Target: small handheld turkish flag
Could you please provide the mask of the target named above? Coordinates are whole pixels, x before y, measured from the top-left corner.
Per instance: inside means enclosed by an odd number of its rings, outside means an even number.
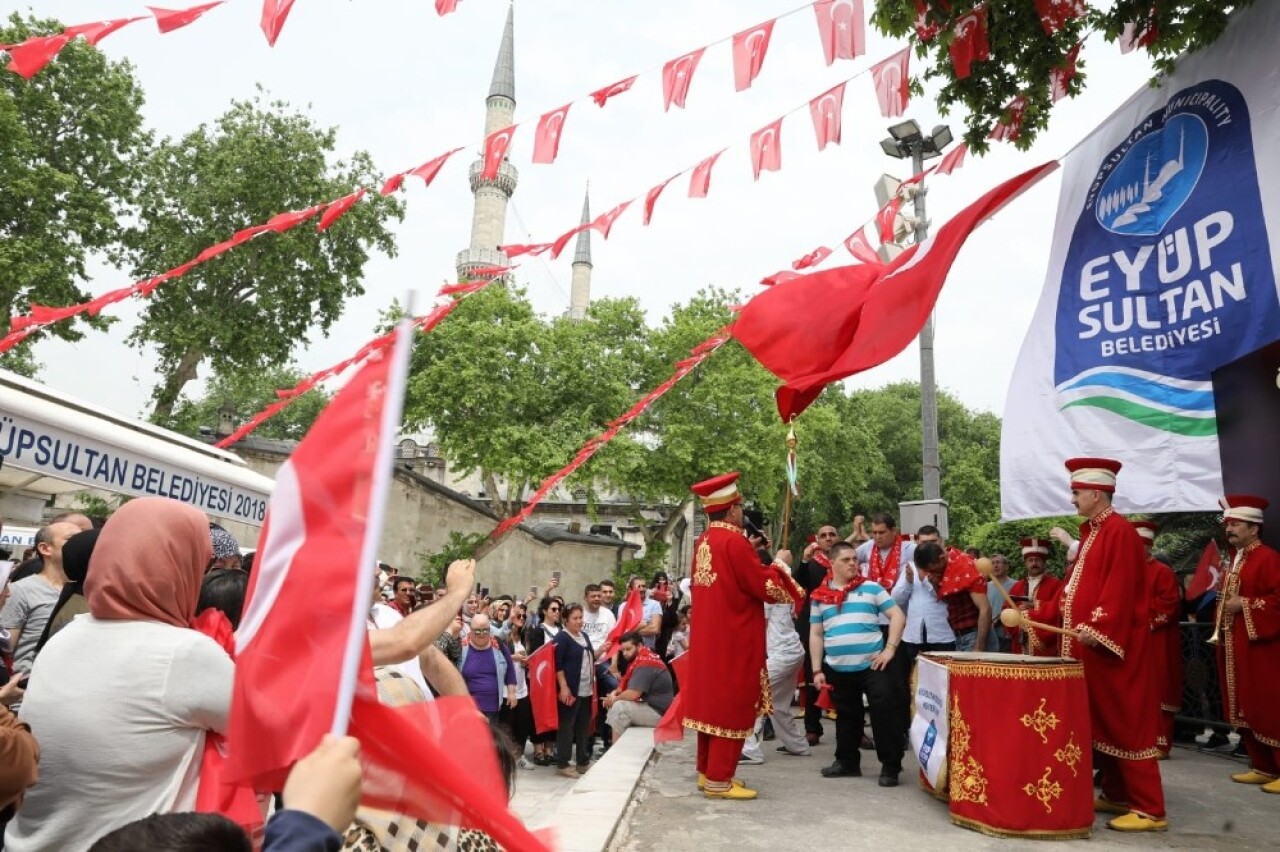
[[[528,657],[528,685],[536,732],[540,734],[557,729],[559,725],[556,690],[555,646],[552,642],[548,642]]]

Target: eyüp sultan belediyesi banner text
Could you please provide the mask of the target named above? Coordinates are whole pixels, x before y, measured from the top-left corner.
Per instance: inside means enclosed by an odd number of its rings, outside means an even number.
[[[1223,490],[1212,372],[1280,338],[1280,300],[1276,285],[1277,217],[1280,213],[1280,162],[1273,154],[1280,131],[1280,57],[1273,45],[1280,28],[1280,3],[1260,3],[1235,14],[1225,34],[1207,50],[1185,57],[1157,89],[1143,88],[1065,158],[1056,227],[1043,292],[1013,374],[1004,415],[1001,457],[1002,510],[1006,519],[1052,515],[1070,511],[1062,459],[1091,454],[1119,459],[1125,464],[1116,504],[1121,511],[1157,512],[1213,509]]]

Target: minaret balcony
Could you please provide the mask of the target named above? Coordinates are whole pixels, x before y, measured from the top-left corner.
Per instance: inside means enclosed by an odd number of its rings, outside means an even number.
[[[473,162],[470,167],[469,176],[471,189],[474,194],[480,186],[495,186],[509,198],[513,195],[518,179],[518,173],[515,167],[505,158],[500,164],[496,178],[491,180],[483,178],[484,160],[480,158]]]

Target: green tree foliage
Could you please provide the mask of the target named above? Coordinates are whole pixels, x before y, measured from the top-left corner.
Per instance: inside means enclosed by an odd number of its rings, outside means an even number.
[[[418,583],[430,582],[434,586],[439,586],[445,582],[448,566],[456,560],[473,558],[475,551],[487,537],[481,533],[465,534],[452,530],[445,545],[440,551],[434,552],[425,551],[417,554],[421,562],[421,566],[416,578]],[[404,574],[409,572],[404,566],[393,566]]]
[[[1011,576],[1022,578],[1025,574],[1020,543],[1021,539],[1030,537],[1049,538],[1052,527],[1061,527],[1074,537],[1078,537],[1081,519],[1073,515],[1053,517],[1004,522],[993,519],[979,525],[971,536],[964,541],[964,545],[976,547],[986,556],[1000,554],[1008,557]],[[1066,548],[1051,538],[1050,552],[1047,561],[1049,573],[1059,577],[1063,576],[1066,563]],[[1069,493],[1065,491],[1065,480],[1064,476],[1064,502],[1068,505]]]
[[[130,341],[137,346],[152,345],[159,351],[154,416],[163,420],[170,416],[184,386],[197,375],[197,367],[209,361],[215,374],[251,371],[286,363],[297,344],[307,345],[313,331],[325,332],[341,314],[348,299],[363,292],[361,273],[372,249],[395,255],[395,243],[386,220],[403,216],[402,202],[372,193],[323,234],[315,232],[314,219],[282,234],[266,233],[156,289]],[[278,213],[303,209],[380,181],[367,152],[357,152],[347,161],[331,162],[336,133],[282,102],[237,102],[211,126],[202,125],[178,140],[162,140],[144,166],[137,227],[129,234],[136,278],[152,276],[182,264],[240,229],[265,222]]]
[[[442,325],[416,341],[406,399],[405,420],[411,425],[431,428],[447,458],[462,473],[480,472],[493,511],[505,518],[519,510],[523,493],[570,460],[578,447],[631,404],[644,362],[645,325],[636,300],[597,300],[585,321],[544,320],[535,315],[524,290],[510,284],[496,283],[469,297]]]
[[[112,62],[79,38],[66,46],[55,61],[29,81],[11,72],[0,73],[0,329],[8,329],[9,319],[33,303],[58,306],[85,301],[91,297],[82,287],[89,258],[98,252],[115,261],[120,248],[122,214],[129,211],[136,192],[136,161],[148,143],[140,112],[144,98],[128,62]],[[13,13],[0,31],[0,43],[13,44],[29,37],[59,31],[63,25],[51,20],[24,19]],[[36,366],[30,355],[30,341],[4,357],[4,368],[31,374]],[[55,324],[48,332],[70,341],[82,338],[79,321],[104,328],[106,320],[85,318]]]
[[[987,2],[990,60],[973,63],[969,78],[956,80],[949,52],[954,22],[980,4],[977,0],[924,0],[929,24],[942,28],[929,42],[921,43],[915,31],[917,0],[877,0],[872,19],[879,30],[894,37],[911,36],[916,54],[927,62],[923,79],[941,81],[936,104],[944,115],[957,106],[967,111],[965,140],[973,151],[986,151],[987,137],[994,122],[1008,119],[1007,106],[1019,95],[1028,102],[1016,147],[1026,150],[1048,125],[1052,108],[1050,71],[1065,64],[1068,52],[1091,33],[1101,33],[1107,42],[1117,44],[1128,23],[1137,23],[1138,31],[1150,33],[1150,43],[1141,48],[1150,54],[1159,73],[1171,69],[1179,55],[1209,45],[1221,35],[1233,10],[1250,4],[1253,0],[1115,0],[1109,4],[1091,3],[1085,16],[1071,21],[1051,36],[1045,33],[1034,1]],[[1068,86],[1072,98],[1085,90],[1087,54],[1082,51],[1076,76]],[[918,79],[912,88],[924,93]]]
[[[157,422],[161,425],[186,435],[197,436],[204,429],[215,428],[219,422],[219,410],[229,402],[234,409],[237,425],[277,400],[275,390],[291,388],[306,376],[295,367],[270,367],[266,370],[215,374],[200,397],[192,398],[182,397],[168,418]],[[278,414],[257,428],[254,433],[257,437],[300,441],[331,397],[321,389],[313,389],[294,400]]]

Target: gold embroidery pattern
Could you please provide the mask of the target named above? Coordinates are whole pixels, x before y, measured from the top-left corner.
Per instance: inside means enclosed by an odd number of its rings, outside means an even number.
[[[983,766],[969,754],[971,736],[968,724],[962,716],[957,696],[953,695],[950,714],[951,728],[949,744],[949,781],[950,797],[953,802],[973,802],[977,804],[988,804],[987,789],[988,783]]]
[[[971,829],[984,835],[1003,838],[1029,838],[1053,840],[1085,839],[1091,837],[1093,830],[1092,824],[1082,828],[1061,830],[1014,830],[996,827],[971,818],[952,813],[949,818],[953,824]]]
[[[1077,662],[1050,664],[1030,664],[1022,666],[1010,665],[997,665],[989,663],[951,661],[946,665],[952,677],[976,677],[1012,680],[1045,681],[1084,679],[1083,666]]]
[[[1063,789],[1059,782],[1050,780],[1052,768],[1050,765],[1036,782],[1027,784],[1022,788],[1026,794],[1040,801],[1048,814],[1053,812],[1051,801],[1055,801],[1061,797]]]
[[[742,527],[722,521],[715,521],[708,524],[708,529],[724,529],[739,534],[743,532]]]
[[[1248,727],[1238,707],[1238,696],[1236,680],[1235,642],[1236,638],[1234,628],[1235,613],[1224,613],[1222,619],[1222,644],[1225,660],[1225,672],[1227,708],[1227,721],[1234,727]],[[1241,574],[1250,554],[1261,542],[1255,541],[1241,551],[1238,558],[1234,561],[1229,571],[1225,572],[1219,598],[1224,601],[1239,593]],[[1257,637],[1251,632],[1252,622],[1247,607],[1242,613],[1247,638],[1252,639]]]
[[[1077,625],[1077,630],[1081,633],[1087,633],[1098,641],[1101,645],[1105,647],[1122,660],[1125,655],[1124,648],[1113,640],[1087,624]]]
[[[711,549],[709,543],[704,539],[698,546],[695,557],[695,569],[693,577],[693,585],[705,587],[711,586],[717,578],[717,573],[713,570]]]
[[[1091,614],[1091,618],[1094,622],[1102,619],[1106,616],[1105,610],[1100,606],[1094,609]]]
[[[683,727],[714,736],[730,739],[737,739],[744,740],[753,733],[753,728],[738,730],[725,728],[686,718],[683,722]]]
[[[757,715],[762,716],[770,716],[774,711],[770,686],[766,668],[760,671],[761,694],[761,698]]]
[[[1067,744],[1054,752],[1055,759],[1067,765],[1070,769],[1074,777],[1078,777],[1077,764],[1081,759],[1083,755],[1082,749],[1074,742],[1074,733],[1072,733]]]
[[[1095,740],[1092,744],[1093,749],[1108,755],[1127,760],[1139,760],[1155,758],[1159,756],[1159,749],[1155,747],[1138,751],[1123,750],[1115,747]]]
[[[790,594],[771,579],[767,579],[765,585],[766,593],[771,600],[778,603],[791,604],[793,600]]]
[[[1261,736],[1255,731],[1253,731],[1253,735],[1259,742],[1272,748],[1280,748],[1280,739],[1273,739]]]
[[[1046,730],[1056,730],[1060,720],[1055,713],[1045,711],[1046,698],[1041,698],[1038,708],[1033,713],[1025,714],[1019,719],[1025,727],[1035,730],[1045,744],[1049,743],[1046,734]]]
[[[1083,576],[1087,556],[1092,547],[1102,523],[1115,512],[1110,506],[1088,522],[1089,533],[1081,545],[1074,569],[1062,595],[1062,625],[1073,625],[1072,611],[1075,593],[1081,576]],[[1072,652],[1073,637],[1064,634],[1061,638],[1061,657],[1075,658]]]

